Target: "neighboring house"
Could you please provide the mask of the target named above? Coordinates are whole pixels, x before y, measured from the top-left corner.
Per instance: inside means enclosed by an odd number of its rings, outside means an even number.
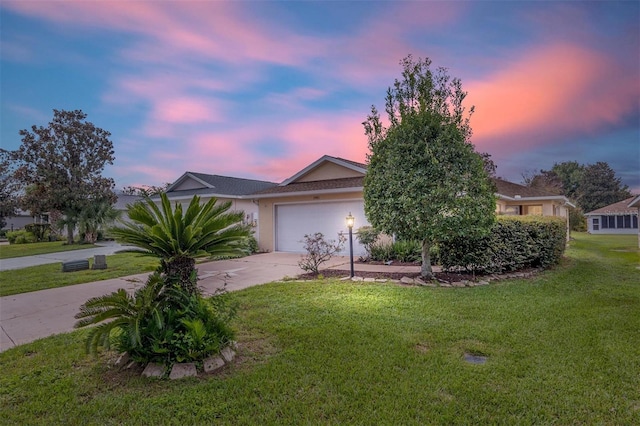
[[[594,234],[634,234],[638,232],[638,210],[640,207],[640,196],[632,197],[626,199],[584,214],[587,218],[587,224],[588,232]]]
[[[339,233],[347,234],[346,217],[350,212],[355,218],[354,232],[359,227],[369,225],[364,214],[363,181],[367,166],[365,164],[325,155],[280,184],[255,193],[251,197],[259,202],[259,242],[261,250],[292,252],[303,252],[303,235],[322,231],[326,239],[337,239]],[[564,218],[568,226],[568,207],[573,206],[566,197],[548,192],[530,188],[495,178],[498,199],[496,209],[497,214],[558,216]],[[364,249],[354,239],[354,254],[364,254]]]
[[[498,199],[496,205],[496,213],[500,215],[527,215],[554,216],[563,218],[566,223],[567,235],[568,240],[570,231],[569,218],[569,207],[576,207],[565,196],[542,190],[533,188],[503,180],[498,178],[493,179],[497,189],[496,195]]]
[[[138,195],[117,194],[117,200],[113,207],[116,211],[120,212],[119,220],[126,222],[130,222],[127,214],[127,206],[134,204],[139,201],[140,201],[144,198]]]
[[[257,239],[259,234],[258,207],[257,202],[249,195],[278,185],[275,183],[256,180],[214,175],[192,172],[186,172],[167,188],[166,193],[173,206],[178,201],[186,208],[194,195],[199,195],[203,203],[208,202],[213,196],[222,202],[231,201],[232,205],[231,210],[245,212],[244,222],[255,227],[255,234]],[[156,197],[152,198],[156,201],[160,199]]]
[[[10,231],[22,229],[25,227],[23,226],[33,223],[48,223],[48,214],[44,214],[32,216],[30,212],[19,209],[18,208],[16,216],[5,217],[6,225],[2,229]]]
[[[635,197],[634,197],[628,205],[629,208],[635,208],[636,210],[636,218],[640,220],[640,195],[639,195]],[[640,226],[638,226],[638,246],[640,249]]]

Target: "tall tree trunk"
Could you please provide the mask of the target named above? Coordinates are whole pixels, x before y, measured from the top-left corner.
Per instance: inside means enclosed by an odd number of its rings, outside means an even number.
[[[165,273],[169,280],[177,283],[183,290],[189,294],[198,294],[197,281],[197,277],[194,258],[185,256],[183,257],[178,257],[164,263],[163,268]]]
[[[431,243],[426,238],[422,242],[422,255],[421,276],[425,279],[430,280],[434,278],[431,265],[430,255],[430,251]]]
[[[74,234],[75,224],[73,224],[69,223],[68,225],[67,223],[67,244],[73,244],[74,240]]]

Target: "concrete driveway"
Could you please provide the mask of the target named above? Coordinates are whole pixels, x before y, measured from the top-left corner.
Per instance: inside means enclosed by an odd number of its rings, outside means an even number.
[[[72,331],[75,321],[74,316],[79,310],[80,305],[90,298],[107,294],[122,288],[132,291],[143,284],[148,274],[132,276],[27,293],[0,298],[0,351],[55,334]],[[265,253],[237,259],[203,263],[198,265],[200,284],[205,294],[212,294],[226,283],[229,291],[239,290],[252,286],[279,280],[286,276],[293,277],[304,272],[298,266],[299,254],[277,253]],[[348,258],[336,257],[322,267],[334,267],[348,263]]]

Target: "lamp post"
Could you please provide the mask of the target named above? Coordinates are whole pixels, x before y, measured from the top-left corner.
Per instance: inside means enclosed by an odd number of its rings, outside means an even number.
[[[354,272],[353,251],[352,230],[354,225],[355,219],[352,215],[350,211],[349,214],[346,218],[347,228],[348,226],[349,232],[349,236],[350,258],[350,278],[354,278]]]

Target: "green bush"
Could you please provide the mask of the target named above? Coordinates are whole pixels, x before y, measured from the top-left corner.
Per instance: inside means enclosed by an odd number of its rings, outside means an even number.
[[[30,223],[30,224],[25,225],[24,229],[28,232],[34,235],[36,242],[45,241],[50,233],[51,225],[49,224]]]
[[[6,235],[8,240],[10,244],[21,244],[32,243],[36,242],[36,237],[31,233],[25,230],[18,230],[16,231],[9,231]]]
[[[496,223],[488,236],[477,240],[472,239],[460,238],[439,242],[441,266],[446,270],[464,270],[469,272],[492,273],[497,273],[516,270],[528,267],[539,267],[546,268],[559,262],[564,252],[566,245],[566,224],[563,219],[555,217],[528,216],[520,217],[501,216]]]
[[[131,296],[122,289],[110,294],[88,300],[81,308],[76,317],[76,327],[95,325],[87,335],[86,346],[88,351],[96,352],[99,346],[112,347],[119,351],[128,353],[135,360],[141,363],[154,362],[162,363],[169,366],[177,362],[200,361],[229,345],[233,338],[234,334],[229,324],[236,314],[237,306],[225,291],[221,291],[208,300],[197,294],[189,294],[179,286],[168,284],[160,274],[156,273],[149,277],[148,282]]]
[[[422,246],[420,241],[410,240],[399,240],[392,243],[376,243],[371,246],[371,260],[387,262],[389,261],[408,262],[420,262],[422,257]],[[433,246],[430,251],[431,259],[433,260],[438,259],[439,255],[437,246]]]
[[[372,258],[372,248],[376,243],[380,235],[380,231],[370,226],[365,226],[359,228],[356,234],[357,241],[364,247],[367,254],[367,258]]]
[[[254,235],[250,235],[247,239],[247,245],[249,253],[253,254],[258,253],[259,249],[259,246],[257,241]]]

